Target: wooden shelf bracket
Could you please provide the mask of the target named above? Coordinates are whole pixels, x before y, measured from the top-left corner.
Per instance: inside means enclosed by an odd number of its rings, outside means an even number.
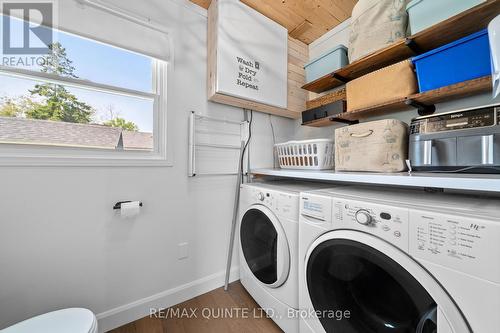
[[[405,102],[406,105],[411,106],[417,109],[418,113],[420,116],[424,116],[432,114],[436,111],[436,108],[434,104],[430,105],[426,105],[422,103],[416,101],[412,99],[407,99]]]
[[[350,125],[354,125],[359,123],[359,120],[350,120],[342,118],[331,117],[330,120],[332,122],[336,122],[345,124]]]
[[[417,44],[414,39],[410,38],[406,38],[404,43],[406,47],[410,49],[415,55],[418,55],[423,53],[423,51]]]
[[[349,82],[349,79],[346,78],[336,73],[332,73],[332,77],[337,80],[345,84],[345,83]]]

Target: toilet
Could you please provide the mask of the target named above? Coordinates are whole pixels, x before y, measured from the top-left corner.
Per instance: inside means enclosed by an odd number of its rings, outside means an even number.
[[[68,308],[40,315],[16,324],[0,331],[2,333],[70,333],[97,333],[97,320],[94,314],[89,310],[81,308]]]

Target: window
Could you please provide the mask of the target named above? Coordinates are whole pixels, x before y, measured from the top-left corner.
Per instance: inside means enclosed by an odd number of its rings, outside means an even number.
[[[76,160],[92,159],[111,160],[155,160],[166,161],[165,129],[165,110],[167,63],[147,56],[61,31],[55,31],[53,42],[48,53],[37,57],[2,55],[2,63],[0,67],[0,161],[6,156],[52,157]],[[11,39],[22,38],[23,20],[10,18]],[[5,20],[6,16],[0,16],[0,20]]]

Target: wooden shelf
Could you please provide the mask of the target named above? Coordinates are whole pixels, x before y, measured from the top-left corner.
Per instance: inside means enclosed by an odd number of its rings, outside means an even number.
[[[341,100],[346,100],[346,90],[347,89],[343,88],[338,90],[324,95],[306,102],[306,110],[308,110],[320,107]]]
[[[303,86],[302,88],[311,92],[320,93],[342,85],[351,80],[355,79],[371,72],[447,44],[481,30],[487,27],[488,23],[500,13],[500,0],[489,0],[485,2],[416,34],[399,41],[387,47],[358,60],[347,66],[330,74],[324,76]]]
[[[405,98],[393,100],[386,103],[372,106],[368,108],[361,109],[343,113],[334,117],[325,118],[305,123],[302,125],[317,127],[321,127],[333,125],[336,122],[356,121],[360,119],[387,114],[406,109],[411,106],[407,104],[411,101],[416,102],[425,106],[430,106],[447,101],[471,96],[491,91],[491,76],[485,76],[485,77],[463,82],[449,86],[426,92],[412,95]]]

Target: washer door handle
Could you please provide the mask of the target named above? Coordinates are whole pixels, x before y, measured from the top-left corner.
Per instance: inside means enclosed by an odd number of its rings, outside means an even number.
[[[278,233],[277,240],[277,268],[276,266],[277,272],[277,277],[276,286],[281,286],[285,282],[288,277],[290,268],[290,256],[287,239]]]

